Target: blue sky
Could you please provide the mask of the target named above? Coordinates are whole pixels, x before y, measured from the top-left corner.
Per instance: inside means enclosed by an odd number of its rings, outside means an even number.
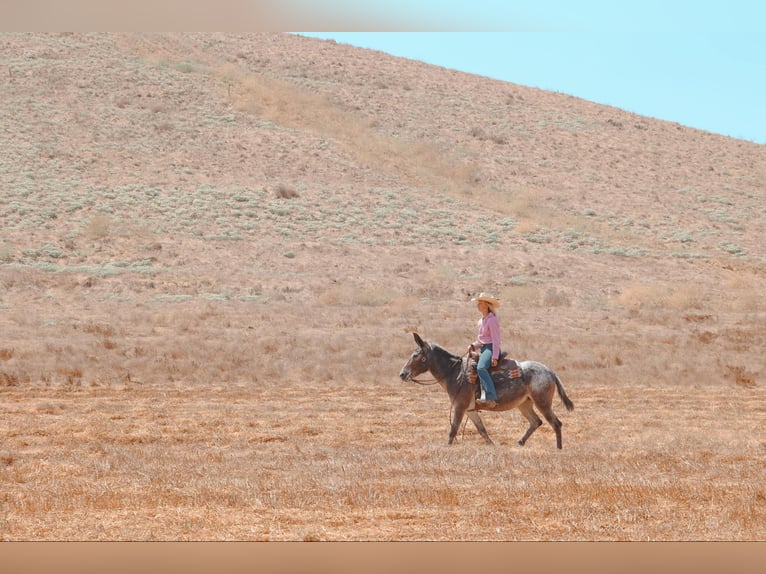
[[[301,34],[320,37],[519,84],[565,93],[622,109],[708,131],[766,144],[766,9],[766,3],[738,1],[628,1],[578,0],[495,1],[481,0],[465,3],[389,1],[360,3],[337,0],[332,4],[349,19],[335,23],[366,30],[431,30],[427,32],[326,32]],[[310,11],[313,1],[303,0],[299,2]]]
[[[4,0],[0,5],[0,20],[7,30],[216,31],[240,32],[302,30],[327,31],[318,36],[515,83],[556,91],[641,114],[766,145],[766,2],[751,0],[185,0],[110,2],[99,0]]]

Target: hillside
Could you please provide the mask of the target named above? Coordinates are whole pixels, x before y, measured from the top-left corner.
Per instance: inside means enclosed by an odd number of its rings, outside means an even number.
[[[0,433],[0,474],[14,484],[2,500],[0,537],[8,539],[232,538],[237,539],[764,539],[764,510],[766,290],[766,148],[568,97],[339,44],[287,34],[202,34],[155,35],[87,34],[0,34],[0,224]],[[515,357],[540,359],[558,372],[578,408],[564,415],[564,455],[552,451],[552,431],[545,426],[522,451],[510,447],[523,429],[519,413],[483,415],[503,451],[490,455],[469,425],[457,449],[445,451],[449,404],[440,391],[405,386],[396,376],[413,347],[413,330],[459,354],[474,335],[476,311],[468,299],[479,290],[500,295],[504,337]],[[491,470],[526,464],[555,484],[559,464],[581,477],[586,458],[600,461],[611,498],[584,518],[530,508],[512,533],[471,505],[464,531],[432,528],[467,500],[443,484],[430,509],[422,491],[411,492],[405,477],[446,463],[474,470],[478,459]],[[245,459],[252,474],[238,482],[200,483],[202,491],[236,492],[201,509],[197,490],[175,497],[169,487],[198,465],[187,453],[201,451],[204,464],[232,477]],[[398,490],[350,492],[343,517],[318,511],[337,500],[315,477],[333,476],[340,491],[360,482],[399,484]],[[368,475],[358,453],[377,448],[378,467],[406,453],[394,476]],[[242,486],[265,476],[285,485],[282,494]],[[266,520],[247,531],[237,516],[247,504]],[[151,505],[188,508],[177,518],[169,511],[151,528]],[[570,492],[597,501],[604,492],[565,480]],[[66,445],[74,436],[81,466],[50,445]],[[311,453],[308,472],[297,473],[294,447]],[[113,486],[98,496],[87,490],[94,474]],[[129,451],[151,469],[149,480],[135,474]],[[232,509],[231,521],[206,514],[220,505]],[[724,525],[703,518],[708,511],[729,513]],[[291,488],[308,494],[296,507],[289,504]],[[717,497],[715,491],[731,483],[746,487]],[[613,522],[615,506],[625,512],[619,530]],[[172,453],[166,466],[156,458],[164,447]]]

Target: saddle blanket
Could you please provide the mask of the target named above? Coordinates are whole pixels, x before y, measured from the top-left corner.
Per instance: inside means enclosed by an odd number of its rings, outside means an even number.
[[[522,378],[523,374],[521,367],[515,359],[509,358],[503,352],[496,366],[489,369],[490,374],[496,383]],[[468,358],[468,378],[470,384],[477,384],[478,380],[477,367],[477,360],[473,357]]]

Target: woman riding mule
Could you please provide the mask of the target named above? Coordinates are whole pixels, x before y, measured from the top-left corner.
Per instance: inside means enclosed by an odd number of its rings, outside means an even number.
[[[482,387],[482,395],[478,406],[482,408],[493,408],[496,404],[497,396],[492,377],[489,372],[489,368],[497,366],[501,345],[500,325],[495,311],[500,305],[500,301],[487,293],[483,292],[478,296],[470,300],[477,303],[477,309],[483,315],[478,324],[478,333],[476,339],[469,348],[469,353],[475,349],[480,349],[480,355],[477,364],[477,371]]]
[[[429,372],[448,394],[453,408],[453,413],[448,443],[452,445],[464,416],[468,416],[488,445],[493,443],[476,408],[474,388],[467,380],[467,357],[456,356],[437,345],[424,340],[415,332],[414,339],[418,346],[400,371],[400,378],[405,381],[412,381],[421,374]],[[518,442],[522,447],[532,434],[543,422],[534,410],[535,406],[554,429],[558,448],[562,448],[561,422],[552,411],[553,396],[557,391],[567,410],[571,411],[574,407],[556,374],[543,364],[533,361],[520,361],[523,374],[521,378],[502,377],[496,386],[497,396],[496,405],[488,410],[501,411],[518,408],[529,422],[530,426]]]

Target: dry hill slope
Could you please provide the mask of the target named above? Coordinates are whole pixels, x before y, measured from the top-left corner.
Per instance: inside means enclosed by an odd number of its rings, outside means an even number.
[[[135,539],[139,538],[328,539],[764,539],[763,484],[766,249],[766,153],[763,147],[567,97],[329,42],[281,34],[1,34],[0,143],[0,376],[3,490],[0,536],[10,539]],[[512,354],[545,362],[559,373],[578,408],[564,419],[564,453],[553,453],[551,429],[540,429],[523,451],[509,448],[525,428],[517,414],[483,416],[500,449],[487,454],[472,428],[466,428],[457,448],[445,451],[448,403],[435,389],[407,388],[396,377],[412,346],[411,330],[458,352],[472,338],[476,313],[467,300],[478,290],[495,291],[505,302],[501,319]],[[541,508],[519,498],[510,486],[528,479],[552,498]],[[502,481],[491,514],[464,487]]]

